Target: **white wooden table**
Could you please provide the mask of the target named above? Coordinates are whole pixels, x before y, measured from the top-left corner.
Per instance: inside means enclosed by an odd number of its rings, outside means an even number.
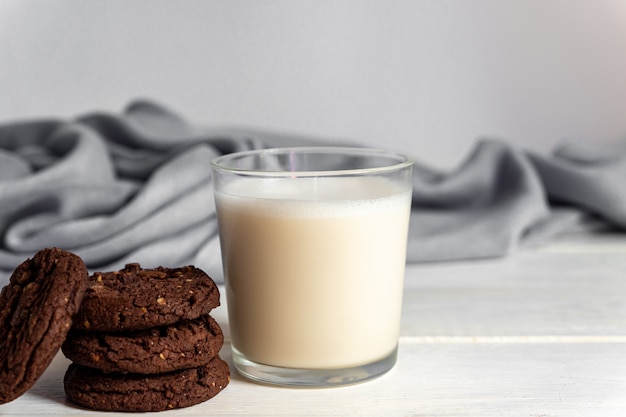
[[[588,237],[569,236],[543,247],[498,260],[408,266],[407,271],[399,359],[395,368],[380,378],[359,385],[326,389],[278,388],[251,383],[235,374],[226,390],[210,401],[185,409],[168,411],[166,415],[265,416],[306,416],[310,415],[369,416],[626,416],[626,236],[606,236]],[[14,402],[0,406],[0,416],[64,415],[111,416],[74,407],[66,401],[62,386],[62,377],[68,362],[60,354],[32,390]],[[214,313],[227,332],[227,322],[224,307]],[[227,342],[221,356],[230,361],[230,347]]]

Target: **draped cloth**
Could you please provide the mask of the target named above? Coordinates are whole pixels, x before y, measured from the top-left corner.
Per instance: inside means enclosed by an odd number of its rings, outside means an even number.
[[[222,278],[221,260],[209,161],[220,155],[243,150],[286,146],[323,145],[361,146],[358,142],[310,137],[299,137],[251,129],[207,127],[192,123],[164,106],[150,101],[133,101],[119,114],[91,112],[70,120],[46,119],[12,121],[0,124],[0,285],[5,285],[13,268],[42,248],[56,246],[81,256],[91,271],[119,270],[128,262],[139,262],[143,267],[197,265],[219,282]],[[542,155],[521,149],[499,140],[478,140],[468,156],[453,170],[445,172],[435,170],[416,159],[413,177],[413,199],[407,258],[407,262],[430,262],[507,256],[524,246],[548,241],[555,234],[582,227],[592,218],[598,224],[618,230],[626,228],[626,150],[618,146],[609,147],[585,143],[565,142],[550,155]]]

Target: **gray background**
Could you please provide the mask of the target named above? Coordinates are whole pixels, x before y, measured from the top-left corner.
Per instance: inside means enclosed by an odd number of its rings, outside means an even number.
[[[494,137],[545,153],[566,137],[607,143],[621,140],[626,132],[626,2],[619,0],[574,1],[422,0],[270,1],[170,1],[0,0],[0,121],[43,116],[73,117],[94,110],[119,111],[134,97],[154,98],[195,122],[210,126],[241,125],[316,136],[354,139],[370,144],[408,151],[423,162],[438,167],[454,167],[469,151],[479,137]]]

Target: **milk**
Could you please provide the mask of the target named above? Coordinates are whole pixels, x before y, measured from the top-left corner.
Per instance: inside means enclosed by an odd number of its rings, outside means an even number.
[[[368,363],[386,357],[396,349],[398,340],[411,194],[406,188],[380,177],[328,178],[237,179],[215,194],[217,206],[233,349],[254,362],[279,367],[321,369],[346,368]]]

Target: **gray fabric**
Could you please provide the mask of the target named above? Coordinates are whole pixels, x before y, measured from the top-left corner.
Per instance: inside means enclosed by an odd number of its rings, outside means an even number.
[[[127,262],[140,262],[144,267],[194,264],[204,269],[218,281],[222,278],[219,244],[210,177],[210,160],[218,155],[241,150],[272,147],[327,144],[340,145],[360,145],[350,141],[301,137],[234,128],[211,129],[194,125],[162,106],[148,101],[135,101],[121,114],[90,113],[72,120],[30,120],[0,124],[0,284],[4,285],[13,268],[40,248],[54,246],[73,251],[83,258],[91,271],[119,269]],[[497,140],[481,140],[458,168],[450,172],[437,172],[417,161],[414,169],[413,206],[407,259],[410,263],[505,256],[521,245],[537,244],[560,232],[581,226],[590,213],[612,227],[626,228],[626,165],[624,149],[603,149],[586,144],[566,143],[550,156],[532,154]]]

